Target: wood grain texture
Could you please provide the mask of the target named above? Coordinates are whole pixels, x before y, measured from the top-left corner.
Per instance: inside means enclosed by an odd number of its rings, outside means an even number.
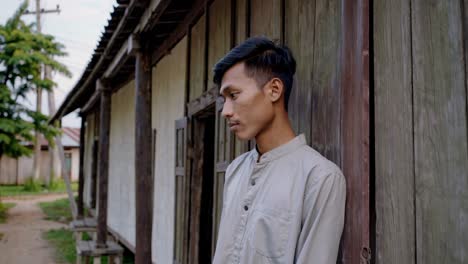
[[[151,77],[150,56],[138,50],[136,54],[135,71],[135,157],[134,161],[135,165],[135,190],[136,198],[135,202],[136,208],[136,236],[135,257],[136,263],[151,263],[151,256],[152,228],[153,196],[152,153],[152,103],[152,92]]]
[[[466,109],[466,81],[463,42],[462,9],[459,1],[428,1],[412,0],[413,64],[414,127],[415,164],[416,182],[415,191],[416,199],[417,263],[466,263],[468,259],[468,237],[466,233],[468,226],[468,198],[466,194],[468,187],[468,167]]]
[[[236,22],[235,29],[236,29],[235,36],[235,44],[237,45],[239,44],[247,38],[248,34],[248,12],[247,14],[248,6],[248,0],[236,0],[236,9],[235,24]]]
[[[345,226],[342,238],[342,249],[340,260],[345,263],[363,263],[370,262],[370,184],[369,180],[370,174],[369,154],[370,150],[369,126],[370,122],[369,111],[369,0],[360,0],[358,1],[342,1],[342,22],[343,28],[340,40],[340,81],[342,101],[341,127],[342,161],[342,169],[347,183],[346,205]]]
[[[295,133],[304,133],[309,144],[311,143],[312,111],[312,106],[311,102],[313,89],[313,76],[314,78],[313,65],[315,26],[315,1],[299,0],[287,0],[285,4],[285,43],[291,50],[296,60],[297,67],[292,89],[288,104],[288,114]]]
[[[310,122],[307,115],[303,117],[298,127],[306,133],[311,132],[311,145],[323,155],[337,164],[341,164],[340,156],[341,152],[340,131],[341,131],[340,118],[342,109],[341,100],[341,92],[339,70],[339,60],[340,48],[339,43],[342,31],[339,17],[341,13],[341,1],[317,0],[315,6],[315,28],[312,79],[312,94],[309,88],[307,92],[301,93],[301,98],[304,97],[305,102],[300,104],[300,109],[311,109],[311,113],[312,117]],[[309,39],[300,40],[305,43],[309,42]],[[312,122],[312,127],[306,125]],[[300,10],[309,10],[304,7]]]
[[[190,65],[189,94],[189,102],[195,99],[202,94],[204,90],[206,69],[205,68],[205,47],[206,43],[205,38],[205,30],[206,16],[204,13],[196,23],[191,29],[190,54]]]
[[[189,251],[188,264],[199,264],[199,252],[202,241],[200,241],[200,227],[202,199],[203,174],[204,152],[205,150],[203,146],[203,136],[205,133],[205,127],[203,122],[195,118],[193,122],[194,129],[193,146],[193,150],[196,155],[193,162],[191,177],[190,194],[190,234]]]
[[[275,40],[280,40],[281,36],[282,23],[281,6],[281,0],[251,0],[250,32],[250,36],[265,36]]]
[[[103,84],[99,79],[96,83],[96,89],[101,92],[100,106],[99,141],[98,173],[99,183],[98,207],[99,209],[98,218],[96,247],[106,247],[107,239],[107,214],[108,192],[109,159],[109,143],[110,127],[111,105],[111,96],[110,89]]]
[[[411,37],[410,22],[410,0],[393,0],[391,1],[378,1],[374,3],[374,65],[375,153],[375,199],[376,221],[376,247],[373,254],[377,263],[399,263],[403,260],[407,263],[415,263],[414,186],[414,175],[412,97]]]
[[[208,57],[208,73],[207,84],[206,91],[214,87],[213,78],[213,71],[212,69],[217,62],[230,50],[231,46],[231,5],[230,1],[222,0],[216,0],[210,5],[209,10],[209,28]]]
[[[85,146],[86,124],[85,119],[86,121],[86,115],[81,117],[80,138],[79,160],[79,168],[78,189],[78,193],[77,208],[78,218],[83,218],[84,216],[84,204],[83,200],[84,188],[84,160]]]

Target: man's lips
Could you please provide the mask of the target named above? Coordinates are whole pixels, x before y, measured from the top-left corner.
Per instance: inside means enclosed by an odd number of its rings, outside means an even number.
[[[240,123],[238,122],[229,122],[228,124],[231,129],[234,129],[235,127],[239,126]]]

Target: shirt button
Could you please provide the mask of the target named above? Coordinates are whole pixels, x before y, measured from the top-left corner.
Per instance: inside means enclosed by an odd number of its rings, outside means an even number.
[[[245,211],[249,211],[247,210],[249,209],[247,205],[245,205],[244,208]]]
[[[252,186],[255,186],[256,183],[255,180],[252,180],[251,183]]]

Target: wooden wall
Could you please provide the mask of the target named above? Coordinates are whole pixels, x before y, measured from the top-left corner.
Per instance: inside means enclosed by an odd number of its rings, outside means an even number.
[[[109,154],[108,202],[108,226],[117,233],[118,236],[123,239],[124,243],[131,247],[135,247],[135,171],[134,167],[135,153],[135,130],[134,126],[135,122],[135,82],[132,80],[127,84],[116,92],[111,95],[111,112],[110,131]]]
[[[32,176],[33,169],[33,165],[34,159],[33,161],[33,156],[29,157],[22,157],[19,159],[18,160],[18,176],[17,183],[21,184],[25,182],[26,179]]]
[[[342,153],[341,140],[341,111],[340,56],[341,26],[341,1],[335,0],[331,1],[281,0],[268,1],[262,0],[217,0],[207,7],[208,12],[203,14],[192,26],[190,32],[190,48],[189,101],[194,100],[213,86],[212,79],[212,66],[232,48],[250,36],[266,36],[289,46],[297,60],[298,65],[291,97],[289,101],[289,115],[296,133],[304,133],[310,145],[340,166]],[[223,104],[218,104],[216,110],[216,138],[214,196],[214,219],[215,226],[213,231],[215,239],[222,206],[225,167],[230,161],[249,149],[247,142],[238,141],[227,127],[224,119],[219,115]]]
[[[375,168],[376,252],[376,263],[468,263],[468,195],[467,110],[467,72],[466,63],[468,10],[466,1],[393,0],[389,1],[375,1],[373,10],[374,28],[373,32],[374,46]]]
[[[174,209],[175,171],[175,132],[174,121],[184,116],[184,108],[186,85],[186,77],[187,65],[180,62],[185,62],[187,55],[187,38],[185,37],[172,49],[170,55],[165,56],[153,69],[152,76],[152,126],[156,133],[156,138],[153,148],[155,149],[154,180],[153,232],[152,247],[153,255],[152,259],[154,263],[172,263],[173,259],[174,231]]]
[[[17,159],[11,158],[7,156],[3,155],[0,160],[0,184],[16,184],[17,176],[17,172],[18,168]]]

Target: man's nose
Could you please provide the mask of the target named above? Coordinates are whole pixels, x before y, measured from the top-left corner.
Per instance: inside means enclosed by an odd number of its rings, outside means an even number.
[[[221,113],[224,118],[228,118],[232,117],[233,113],[232,112],[232,104],[227,100],[226,100],[223,105],[222,113]]]

